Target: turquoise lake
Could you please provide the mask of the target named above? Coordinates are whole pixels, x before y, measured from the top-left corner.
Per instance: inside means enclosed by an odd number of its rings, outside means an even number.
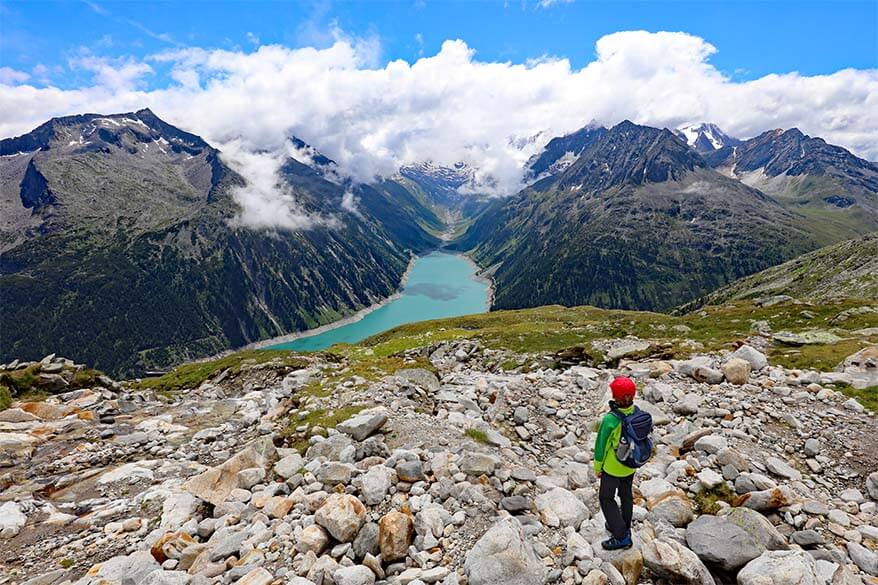
[[[299,351],[317,351],[338,343],[355,343],[370,336],[407,323],[484,312],[488,311],[488,283],[476,280],[475,267],[462,255],[434,252],[416,260],[400,297],[365,316],[360,320],[322,333],[270,346],[271,349],[289,349]]]

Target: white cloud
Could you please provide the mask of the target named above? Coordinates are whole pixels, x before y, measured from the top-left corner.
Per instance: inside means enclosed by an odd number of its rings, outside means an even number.
[[[97,86],[113,92],[124,92],[132,89],[140,83],[142,77],[155,71],[149,65],[131,58],[124,58],[114,59],[92,55],[85,53],[81,56],[70,59],[69,66],[73,69],[83,69],[93,72]]]
[[[258,46],[260,43],[260,38],[257,34],[248,31],[245,36],[246,40],[250,43]]]
[[[768,129],[795,127],[846,147],[871,160],[878,159],[878,70],[845,69],[829,75],[774,74],[742,83],[725,76],[708,61],[717,48],[699,37],[677,32],[626,31],[605,36],[597,42],[594,61],[577,70],[564,58],[545,57],[523,64],[481,61],[463,40],[446,40],[437,54],[409,62],[398,60],[376,67],[381,48],[377,39],[351,39],[334,25],[330,29],[331,44],[323,48],[264,45],[250,52],[191,48],[175,50],[151,57],[149,63],[171,66],[173,81],[168,87],[147,91],[138,88],[138,80],[152,71],[150,64],[127,59],[78,62],[96,73],[92,86],[69,90],[0,83],[0,136],[22,134],[52,116],[94,111],[110,113],[149,107],[166,120],[202,136],[228,153],[233,143],[240,152],[284,152],[287,136],[295,134],[336,161],[341,171],[361,182],[395,173],[400,165],[427,160],[442,164],[466,161],[478,170],[476,180],[505,195],[518,188],[523,163],[552,137],[573,131],[593,120],[608,126],[627,118],[642,124],[673,127],[690,121],[713,121],[731,135],[746,138]],[[296,225],[299,211],[289,205],[290,193],[271,201],[272,186],[266,178],[252,199],[260,203],[253,223],[279,212],[285,224]]]
[[[281,229],[294,231],[310,229],[316,225],[323,225],[333,227],[338,224],[337,219],[330,217],[326,218],[308,213],[299,205],[292,190],[279,180],[278,172],[288,153],[285,149],[270,154],[253,152],[249,146],[237,140],[224,144],[223,159],[246,180],[246,186],[234,188],[232,193],[241,208],[241,213],[235,218],[235,223],[254,229]]]
[[[358,208],[359,198],[355,196],[352,191],[349,190],[344,193],[343,198],[341,204],[341,208],[359,217],[362,217],[362,215]]]
[[[4,66],[5,67],[0,67],[0,84],[11,85],[25,82],[31,77],[27,72],[16,70],[12,68]]]
[[[550,7],[554,5],[563,4],[570,4],[574,2],[574,0],[539,0],[538,5],[541,8],[546,8]]]

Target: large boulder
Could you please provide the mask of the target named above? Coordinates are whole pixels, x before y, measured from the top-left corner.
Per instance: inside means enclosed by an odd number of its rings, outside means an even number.
[[[237,488],[238,484],[237,476],[240,471],[250,468],[260,468],[265,469],[276,457],[276,451],[270,440],[261,440],[247,447],[220,465],[212,468],[190,479],[184,484],[184,488],[196,497],[215,505],[223,504],[233,489]]]
[[[748,361],[741,358],[735,358],[733,357],[722,366],[722,371],[727,381],[735,385],[741,385],[746,384],[749,380],[751,369],[751,365]]]
[[[797,501],[797,499],[793,492],[786,486],[780,486],[775,488],[749,492],[737,497],[734,503],[735,506],[743,506],[761,512],[773,511],[779,508],[791,505]]]
[[[17,535],[21,529],[26,524],[27,518],[17,503],[9,501],[3,504],[0,508],[0,538],[11,538]]]
[[[437,391],[440,387],[440,383],[436,375],[428,370],[421,368],[409,368],[397,370],[394,375],[398,377],[403,378],[416,385],[424,389],[431,391]]]
[[[583,520],[587,519],[589,514],[588,510],[584,503],[568,490],[558,487],[536,497],[536,504],[543,522],[550,526],[572,527],[578,529]]]
[[[767,357],[761,352],[749,345],[742,345],[733,353],[733,357],[745,360],[749,363],[753,371],[758,371],[767,366],[768,362]]]
[[[315,513],[315,522],[324,528],[337,540],[344,543],[353,541],[363,523],[366,513],[364,505],[355,497],[348,494],[336,494],[329,496],[325,502]]]
[[[378,541],[382,559],[386,562],[392,562],[405,558],[409,547],[413,541],[414,529],[414,524],[410,515],[394,510],[384,515],[378,522]]]
[[[333,579],[336,585],[373,585],[375,582],[375,574],[367,567],[359,565],[338,568],[333,574]]]
[[[609,574],[611,583],[620,583],[624,581],[625,585],[635,585],[639,583],[644,564],[644,560],[641,551],[641,541],[638,534],[633,533],[633,547],[629,549],[614,550],[610,551],[602,548],[601,543],[603,536],[594,540],[590,543],[596,557],[604,561],[600,568]],[[616,576],[611,575],[615,572]]]
[[[162,570],[159,564],[149,551],[139,551],[127,556],[117,556],[92,566],[83,578],[76,583],[80,585],[126,585],[130,583],[143,583],[151,573]]]
[[[760,513],[748,508],[738,507],[740,508],[733,508],[725,517],[748,533],[763,547],[768,550],[787,550],[789,546],[786,539],[770,521],[765,516]]]
[[[391,487],[391,478],[392,470],[383,465],[374,465],[364,474],[360,477],[361,483],[361,496],[365,504],[372,506],[381,503]]]
[[[657,539],[642,544],[641,550],[644,566],[655,576],[669,580],[673,583],[681,585],[715,585],[715,581],[706,567],[695,553],[673,540],[666,541]]]
[[[386,413],[382,412],[375,412],[356,415],[340,423],[336,426],[336,430],[346,434],[358,441],[362,441],[372,434],[379,430],[388,420]]]
[[[819,576],[815,560],[810,554],[801,550],[790,550],[788,551],[767,551],[758,557],[750,561],[737,575],[737,585],[824,585],[825,581]]]
[[[464,567],[470,585],[528,585],[543,584],[545,577],[545,567],[534,551],[532,546],[525,536],[521,525],[514,518],[508,517],[498,521],[485,533],[467,554]]]
[[[702,515],[687,526],[686,533],[686,541],[689,548],[703,561],[717,566],[726,571],[733,571],[743,566],[763,553],[766,549],[758,541],[745,530],[726,517],[720,517],[709,515]]]

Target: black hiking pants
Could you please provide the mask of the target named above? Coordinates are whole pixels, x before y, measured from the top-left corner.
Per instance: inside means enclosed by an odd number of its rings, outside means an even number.
[[[600,506],[610,532],[616,539],[621,539],[628,535],[632,523],[633,507],[633,474],[622,478],[613,476],[604,471],[601,476],[599,494]],[[616,500],[617,492],[621,505],[621,509]]]

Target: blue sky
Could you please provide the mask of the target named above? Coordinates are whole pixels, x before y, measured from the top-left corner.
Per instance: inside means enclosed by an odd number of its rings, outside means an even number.
[[[872,0],[726,2],[717,0],[693,0],[634,2],[556,1],[545,7],[534,1],[483,2],[417,1],[385,2],[190,2],[36,1],[0,1],[0,65],[33,74],[29,83],[67,88],[87,83],[90,72],[68,67],[69,61],[81,55],[145,57],[165,50],[187,46],[249,51],[259,44],[326,47],[333,42],[332,29],[336,26],[349,35],[380,42],[379,65],[395,59],[415,61],[422,55],[435,55],[445,39],[462,39],[475,50],[478,60],[520,63],[547,55],[568,58],[574,67],[581,67],[594,59],[594,41],[607,34],[622,30],[682,31],[701,37],[719,49],[709,60],[721,73],[740,80],[795,71],[808,75],[831,73],[847,67],[862,69],[878,67],[878,2]],[[143,81],[152,87],[168,84],[164,71],[160,70]]]

